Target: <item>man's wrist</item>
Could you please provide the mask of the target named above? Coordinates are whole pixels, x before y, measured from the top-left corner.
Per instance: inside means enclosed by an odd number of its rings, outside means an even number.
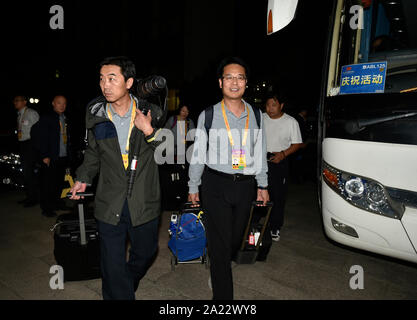
[[[266,190],[269,188],[266,186],[258,186],[258,189],[262,190]]]
[[[150,126],[150,127],[143,130],[143,132],[146,138],[147,138],[154,132],[154,128]]]
[[[155,140],[161,130],[162,129],[155,130],[153,127],[152,130],[151,134],[147,135],[144,133],[145,135],[145,139],[147,143],[150,143]]]

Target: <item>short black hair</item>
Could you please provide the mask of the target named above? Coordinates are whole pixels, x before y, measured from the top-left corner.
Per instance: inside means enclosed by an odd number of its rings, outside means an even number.
[[[277,100],[280,104],[283,103],[287,102],[287,98],[283,90],[273,90],[275,91],[270,91],[266,93],[264,99],[265,103],[270,99],[272,99]]]
[[[125,81],[126,81],[130,78],[136,79],[136,69],[134,64],[128,57],[124,56],[117,56],[115,57],[107,57],[102,60],[100,64],[100,69],[105,65],[115,65],[120,67],[121,68],[121,72],[124,77]]]
[[[28,100],[27,96],[20,93],[17,94],[13,96],[13,100],[17,98],[21,98],[25,101],[27,102]]]
[[[249,67],[246,63],[245,61],[238,57],[227,57],[221,61],[217,69],[217,78],[219,79],[223,77],[224,68],[228,65],[232,64],[236,64],[242,66],[245,70],[245,74],[247,79],[249,78],[250,72]]]

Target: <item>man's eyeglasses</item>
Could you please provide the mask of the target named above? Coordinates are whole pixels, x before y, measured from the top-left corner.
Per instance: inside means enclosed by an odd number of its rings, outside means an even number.
[[[238,82],[242,82],[246,81],[247,78],[243,75],[234,76],[230,75],[226,75],[222,77],[224,81],[231,82],[236,79]]]

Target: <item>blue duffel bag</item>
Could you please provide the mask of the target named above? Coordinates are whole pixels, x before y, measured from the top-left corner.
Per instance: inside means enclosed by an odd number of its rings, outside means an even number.
[[[207,243],[204,224],[201,219],[202,211],[197,215],[193,213],[184,213],[179,216],[176,223],[171,221],[169,231],[171,235],[168,245],[173,254],[177,257],[178,261],[187,261],[199,258],[205,256]]]

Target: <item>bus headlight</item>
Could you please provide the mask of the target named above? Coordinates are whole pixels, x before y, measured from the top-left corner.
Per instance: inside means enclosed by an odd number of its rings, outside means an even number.
[[[370,204],[373,205],[378,206],[383,205],[385,200],[384,187],[377,183],[373,182],[369,184],[369,186],[367,196],[368,199]]]
[[[401,219],[405,209],[403,205],[393,200],[389,195],[385,187],[385,186],[374,180],[369,178],[345,172],[329,165],[323,161],[323,172],[322,170],[323,179],[329,187],[333,189],[338,195],[351,204],[361,209],[395,219]]]
[[[345,184],[345,190],[347,194],[351,197],[361,197],[364,191],[364,185],[361,179],[359,178],[349,179]]]

